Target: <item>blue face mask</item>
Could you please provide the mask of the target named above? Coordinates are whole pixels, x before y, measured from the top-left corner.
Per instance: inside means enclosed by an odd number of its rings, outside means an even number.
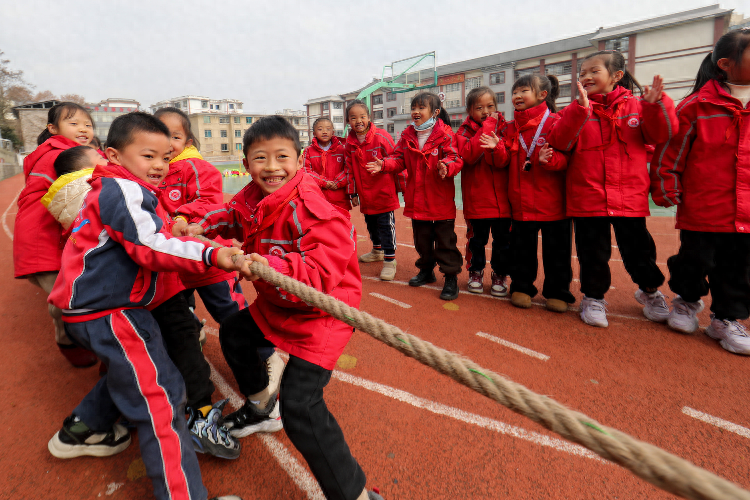
[[[422,131],[428,129],[434,125],[436,121],[435,122],[435,117],[432,117],[426,121],[422,124],[420,125],[416,125],[413,121],[412,124],[417,131]]]

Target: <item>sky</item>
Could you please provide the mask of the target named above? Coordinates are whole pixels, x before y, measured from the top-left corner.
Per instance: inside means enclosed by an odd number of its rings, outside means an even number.
[[[583,34],[607,27],[714,4],[709,0],[611,0],[598,2],[590,0],[460,1],[433,0],[429,2],[328,0],[270,1],[244,0],[104,0],[84,2],[65,0],[0,0],[0,48],[12,69],[24,71],[25,78],[37,91],[49,90],[58,95],[70,93],[83,95],[89,103],[113,97],[138,99],[143,108],[162,100],[185,95],[240,99],[246,111],[271,113],[284,108],[303,109],[308,99],[351,91],[367,84],[389,62],[436,50],[438,65],[473,58]],[[750,18],[750,1],[732,0],[719,4]]]

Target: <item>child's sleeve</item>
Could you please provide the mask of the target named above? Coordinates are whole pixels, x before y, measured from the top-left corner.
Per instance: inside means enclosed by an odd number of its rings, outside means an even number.
[[[199,224],[204,230],[203,236],[211,239],[219,236],[228,239],[235,238],[242,241],[244,237],[241,218],[237,212],[232,208],[232,204],[237,202],[233,199],[232,202],[212,205],[194,205],[191,210],[186,209],[186,204],[177,209],[177,215],[181,215],[187,219],[189,223]]]
[[[495,131],[498,125],[498,120],[490,116],[482,123],[482,127],[471,137],[467,137],[467,127],[462,126],[456,134],[460,135],[459,141],[459,153],[463,160],[468,165],[473,165],[478,161],[485,152],[485,148],[482,149],[480,139],[483,134],[489,134]]]
[[[223,182],[221,174],[218,169],[211,164],[200,160],[191,159],[187,160],[188,166],[184,171],[184,178],[186,186],[185,191],[187,203],[180,207],[181,210],[184,207],[186,211],[192,211],[194,207],[207,206],[212,206],[218,204],[223,204]]]
[[[446,177],[447,178],[455,177],[461,170],[464,162],[458,151],[458,140],[456,134],[451,133],[446,135],[446,137],[442,146],[442,151],[443,155],[441,160],[446,166],[448,171]]]
[[[341,167],[338,173],[332,180],[334,184],[334,189],[340,189],[344,187],[348,186],[349,180],[348,178],[349,174],[345,161],[341,161]],[[346,157],[342,150],[342,160]]]
[[[346,148],[344,157],[345,167],[347,174],[348,179],[347,184],[347,194],[352,197],[357,195],[357,191],[356,184],[351,157],[351,150],[348,148]]]
[[[681,175],[685,168],[691,147],[696,135],[694,124],[696,119],[696,107],[688,105],[680,110],[678,121],[677,133],[671,138],[663,143],[656,146],[652,159],[650,175],[651,179],[651,193],[654,203],[663,207],[671,207],[680,203],[682,190],[681,181]]]
[[[551,147],[559,151],[571,151],[575,146],[582,130],[591,115],[591,106],[585,108],[580,105],[576,99],[573,102],[559,112],[560,119],[555,124],[546,138]]]
[[[567,169],[568,163],[568,157],[570,153],[564,153],[553,149],[553,154],[550,160],[545,164],[540,163],[538,154],[534,156],[536,156],[536,161],[540,167],[545,169],[549,171],[561,171]]]
[[[670,140],[678,130],[680,125],[675,112],[674,101],[665,93],[663,93],[661,99],[654,103],[650,103],[642,99],[639,100],[639,105],[641,112],[642,120],[641,129],[645,143],[654,145],[666,142]]]
[[[305,148],[303,153],[304,161],[304,171],[314,179],[318,186],[322,188],[327,185],[327,179],[315,172],[312,166],[312,162],[308,152],[310,147]]]
[[[404,151],[406,147],[405,141],[402,136],[389,156],[383,158],[382,172],[391,173],[395,173],[402,172],[406,167],[404,157]]]

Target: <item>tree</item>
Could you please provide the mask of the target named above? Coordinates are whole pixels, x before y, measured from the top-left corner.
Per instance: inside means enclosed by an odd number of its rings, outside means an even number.
[[[85,105],[85,99],[83,96],[76,94],[64,94],[60,96],[59,100],[62,101],[73,102],[80,105]]]
[[[52,100],[57,100],[57,97],[52,92],[48,90],[44,90],[44,91],[39,92],[33,97],[32,102],[36,102]]]
[[[33,101],[33,95],[30,89],[24,86],[15,85],[8,88],[6,95],[6,97],[16,105],[20,105],[29,103]]]
[[[24,80],[22,71],[11,69],[9,65],[10,61],[4,58],[4,52],[0,49],[0,128],[3,132],[3,136],[14,141],[14,146],[18,147],[19,143],[17,136],[15,134],[15,126],[11,111],[12,106],[15,105],[14,100],[14,96],[27,96],[23,92],[24,88],[30,95],[28,91],[31,86]]]

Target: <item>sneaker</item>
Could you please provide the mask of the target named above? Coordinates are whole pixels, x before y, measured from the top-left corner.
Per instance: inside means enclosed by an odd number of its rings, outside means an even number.
[[[380,279],[384,281],[392,281],[395,277],[397,265],[396,259],[391,261],[384,261],[382,269],[380,275]]]
[[[205,419],[199,410],[191,408],[185,408],[189,414],[188,425],[193,444],[194,450],[199,453],[206,453],[220,458],[235,459],[240,456],[240,444],[229,434],[229,430],[220,423],[222,419],[222,411],[228,400],[225,399],[214,404]]]
[[[269,377],[269,383],[268,390],[271,394],[278,393],[282,376],[286,365],[282,358],[275,351],[266,361],[267,372]]]
[[[666,302],[666,297],[659,291],[650,294],[640,289],[635,292],[635,298],[640,304],[644,305],[643,313],[646,318],[654,322],[661,323],[666,322],[670,315],[669,307]]]
[[[737,354],[750,355],[750,338],[744,326],[737,321],[722,320],[718,319],[712,314],[712,320],[709,326],[705,330],[706,335],[720,342],[721,347],[730,352]]]
[[[531,301],[531,297],[527,294],[519,292],[514,292],[511,296],[511,304],[516,307],[527,309],[531,307],[532,303]]]
[[[479,271],[469,271],[468,292],[475,293],[479,294],[483,293],[483,270]]]
[[[568,303],[562,300],[553,298],[551,299],[547,299],[545,305],[546,309],[552,312],[562,313],[567,312],[568,308]]]
[[[607,303],[604,299],[600,300],[594,299],[584,296],[581,302],[581,319],[587,324],[599,327],[608,327],[608,322],[606,316],[606,307]]]
[[[65,419],[62,429],[52,437],[48,444],[48,448],[51,454],[57,458],[66,459],[84,456],[94,456],[99,457],[112,456],[125,450],[131,443],[130,433],[121,425],[115,424],[109,432],[97,432],[92,430],[76,416],[71,415]]]
[[[409,285],[413,287],[418,287],[427,284],[436,282],[436,278],[435,274],[433,270],[422,269],[417,275],[409,280]]]
[[[279,409],[278,392],[272,395],[266,408],[262,410],[248,400],[246,400],[243,406],[238,410],[225,417],[224,424],[230,431],[231,435],[237,438],[244,437],[259,432],[277,432],[283,428]]]
[[[445,300],[453,300],[457,298],[459,294],[457,279],[457,275],[446,275],[444,285],[440,295],[440,299]]]
[[[379,249],[373,249],[370,253],[364,254],[359,257],[359,261],[362,262],[369,263],[379,261],[384,261],[384,251]]]
[[[490,292],[492,296],[499,297],[504,297],[508,295],[508,289],[505,283],[507,277],[498,275],[493,271],[491,275],[492,284]]]
[[[699,323],[697,316],[704,308],[704,304],[702,300],[695,302],[686,302],[680,296],[676,296],[672,301],[672,308],[667,319],[667,323],[670,328],[678,332],[686,334],[690,334],[694,332],[698,329]]]

